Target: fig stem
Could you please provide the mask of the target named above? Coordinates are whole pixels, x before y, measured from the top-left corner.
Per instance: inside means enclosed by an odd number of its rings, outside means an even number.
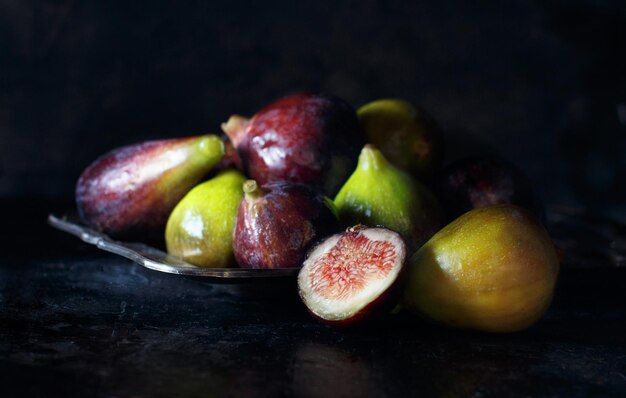
[[[358,224],[351,226],[346,229],[346,232],[359,232],[357,231],[367,228],[369,228],[365,225],[361,224]]]
[[[363,149],[372,150],[377,150],[376,146],[370,143],[369,143],[365,145],[364,145]]]
[[[246,200],[251,201],[262,197],[265,193],[255,180],[246,180],[243,185],[243,189]]]
[[[387,160],[382,153],[378,148],[371,144],[366,144],[363,148],[359,156],[358,167],[363,170],[367,170],[371,168],[374,170],[379,170],[388,166],[389,164]]]
[[[243,116],[237,115],[233,115],[229,117],[227,122],[221,124],[221,128],[228,137],[232,143],[235,148],[237,148],[244,137],[245,129],[249,121],[249,119]]]

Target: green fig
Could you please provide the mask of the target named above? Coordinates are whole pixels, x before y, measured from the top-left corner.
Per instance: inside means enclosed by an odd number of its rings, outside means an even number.
[[[410,103],[399,99],[381,99],[369,103],[358,109],[358,116],[366,134],[367,140],[378,147],[388,159],[398,167],[408,171],[416,177],[422,179],[430,179],[443,162],[443,136],[437,124],[431,116],[421,109],[414,106]]]
[[[76,203],[81,218],[90,226],[118,238],[151,238],[157,234],[161,239],[166,221],[172,210],[185,194],[201,181],[222,158],[224,153],[224,145],[221,139],[214,135],[199,136],[150,141],[115,149],[95,161],[81,174],[76,187]]]
[[[415,250],[439,229],[443,218],[441,210],[434,196],[428,189],[405,172],[390,164],[380,151],[369,143],[362,150],[359,156],[357,167],[336,196],[334,201],[340,220],[347,226],[358,224],[363,224],[371,226],[382,225],[399,233],[405,240],[410,250]]]
[[[202,267],[221,268],[229,267],[235,264],[233,249],[232,235],[238,208],[243,195],[242,186],[246,178],[242,173],[236,170],[224,170],[213,178],[200,184],[191,190],[178,204],[172,212],[167,222],[165,235],[166,245],[168,253],[175,255],[194,265]]]
[[[499,205],[471,210],[442,229],[417,251],[410,261],[403,297],[403,304],[406,309],[446,325],[462,328],[493,332],[513,332],[527,328],[540,318],[547,309],[551,301],[559,269],[558,255],[546,231],[530,212],[512,205]]]

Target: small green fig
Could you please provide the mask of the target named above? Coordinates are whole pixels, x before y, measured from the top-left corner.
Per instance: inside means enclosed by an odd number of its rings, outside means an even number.
[[[359,157],[357,168],[342,187],[334,200],[340,220],[347,226],[361,224],[372,226],[381,225],[398,232],[405,240],[410,250],[415,250],[439,229],[443,218],[441,210],[434,196],[428,189],[405,172],[390,164],[380,151],[369,143],[362,150]]]
[[[246,178],[241,172],[234,170],[225,170],[213,178],[200,184],[190,191],[178,204],[172,212],[167,223],[165,236],[168,253],[175,255],[192,264],[202,267],[220,268],[234,266],[234,260],[232,234],[238,209],[243,193],[241,187]]]
[[[378,147],[391,163],[408,171],[416,177],[425,180],[430,179],[442,164],[444,151],[443,136],[437,124],[431,116],[421,109],[414,106],[409,102],[397,99],[381,99],[369,103],[358,109],[358,116],[365,131],[367,140]]]

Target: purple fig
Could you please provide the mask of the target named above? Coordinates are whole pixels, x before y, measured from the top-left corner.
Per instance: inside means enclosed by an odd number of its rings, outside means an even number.
[[[182,197],[202,179],[222,157],[224,152],[224,145],[221,139],[214,135],[151,141],[115,149],[101,157],[84,170],[76,185],[76,202],[80,216],[89,226],[115,237],[131,238],[136,237],[151,238],[162,235],[169,214]]]
[[[331,195],[335,193],[354,168],[360,150],[364,144],[364,134],[353,108],[344,101],[336,97],[318,94],[300,93],[277,100],[260,111],[249,120],[239,116],[233,116],[221,126],[236,148],[241,159],[245,173],[260,184],[283,181],[307,184],[321,190],[326,194]]]
[[[284,183],[271,183],[260,187],[255,180],[248,180],[243,185],[244,195],[240,204],[233,234],[233,246],[235,258],[241,267],[262,269],[277,268],[300,267],[307,251],[315,242],[338,229],[338,221],[332,209],[332,202],[317,193],[311,188],[302,184]]]
[[[503,160],[487,157],[476,157],[458,161],[447,167],[439,178],[437,188],[441,202],[448,216],[452,220],[473,209],[494,205],[507,204],[513,204],[532,211],[540,218],[544,217],[542,207],[534,195],[530,181],[521,171],[511,164]]]

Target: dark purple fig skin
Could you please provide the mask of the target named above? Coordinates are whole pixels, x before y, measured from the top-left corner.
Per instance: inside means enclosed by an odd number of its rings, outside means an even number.
[[[193,136],[180,138],[150,141],[115,149],[99,158],[84,170],[77,182],[75,193],[77,207],[80,217],[86,224],[115,238],[136,239],[155,241],[161,241],[167,218],[180,199],[203,178],[222,155],[211,160],[198,160],[203,156],[208,144],[199,149],[199,144],[208,136]],[[209,138],[211,145],[218,145],[215,139]]]
[[[243,168],[241,160],[234,146],[228,137],[223,137],[224,147],[224,154],[222,160],[215,166],[211,172],[210,176],[215,175],[224,170],[231,169],[235,169],[239,170],[243,172]]]
[[[241,267],[259,269],[300,267],[309,248],[320,239],[339,230],[339,222],[321,195],[306,185],[281,182],[266,184],[252,194],[246,193],[241,201],[233,233],[233,247],[236,260]]]
[[[501,204],[514,204],[532,211],[539,219],[543,219],[543,208],[536,198],[529,179],[521,171],[511,164],[501,159],[489,157],[474,157],[455,162],[446,168],[442,173],[438,181],[436,189],[447,216],[452,220],[472,209]]]
[[[260,111],[246,123],[233,123],[237,126],[229,130],[227,122],[224,129],[238,151],[245,173],[262,185],[273,182],[283,181],[301,183],[315,187],[327,195],[334,195],[355,167],[358,155],[365,142],[364,133],[356,115],[356,111],[346,102],[336,97],[320,94],[300,93],[279,99]]]

